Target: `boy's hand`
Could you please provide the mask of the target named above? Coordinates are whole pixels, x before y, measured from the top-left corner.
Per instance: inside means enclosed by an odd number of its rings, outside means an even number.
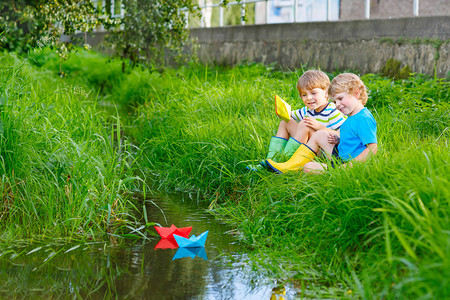
[[[339,144],[340,140],[340,137],[337,135],[333,133],[329,133],[328,138],[328,142],[331,144]]]
[[[353,167],[353,165],[351,161],[348,162],[339,166],[341,168],[346,168],[351,167],[349,168]]]
[[[314,129],[316,131],[323,129],[324,129],[324,126],[314,118],[310,117],[306,117],[304,118],[303,119],[304,123],[310,128]]]

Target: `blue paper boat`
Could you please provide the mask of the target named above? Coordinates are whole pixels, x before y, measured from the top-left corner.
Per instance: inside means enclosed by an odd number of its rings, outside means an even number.
[[[173,235],[177,243],[180,248],[187,247],[204,247],[205,243],[208,233],[208,231],[205,231],[197,237],[193,234],[189,239],[175,234]]]
[[[207,260],[207,257],[206,252],[204,247],[194,247],[196,248],[189,247],[185,247],[183,248],[179,248],[175,254],[172,260],[178,259],[186,257],[190,257],[193,259],[197,256],[203,258],[201,259]]]

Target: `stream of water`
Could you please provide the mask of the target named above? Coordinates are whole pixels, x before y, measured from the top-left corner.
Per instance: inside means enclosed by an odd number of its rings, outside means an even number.
[[[217,220],[195,201],[187,196],[179,195],[164,195],[146,203],[148,220],[167,227],[173,224],[179,227],[193,226],[191,234],[199,235],[208,229],[208,236],[204,247],[190,252],[182,252],[181,248],[167,249],[154,248],[160,241],[159,237],[142,240],[133,240],[118,244],[113,236],[108,242],[95,242],[82,245],[67,245],[59,242],[24,246],[23,250],[16,246],[3,250],[1,254],[0,293],[1,298],[15,297],[32,298],[77,298],[102,299],[107,298],[130,299],[295,299],[295,290],[288,285],[280,286],[272,280],[264,277],[261,273],[254,269],[245,249],[229,226]]]

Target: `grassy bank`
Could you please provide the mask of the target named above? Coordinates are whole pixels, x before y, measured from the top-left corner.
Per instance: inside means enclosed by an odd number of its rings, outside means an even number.
[[[158,190],[183,191],[203,195],[215,214],[236,225],[243,239],[255,249],[254,260],[273,276],[283,280],[295,280],[305,292],[319,283],[339,287],[331,297],[392,298],[445,298],[449,296],[450,223],[449,218],[449,152],[450,90],[448,81],[416,75],[406,80],[396,81],[371,74],[362,77],[370,91],[368,106],[378,123],[379,152],[373,160],[350,169],[335,169],[322,175],[310,176],[299,174],[275,175],[267,172],[253,173],[245,171],[246,164],[264,158],[269,138],[273,135],[279,121],[274,115],[272,99],[275,92],[295,106],[302,106],[294,85],[302,71],[283,72],[259,65],[239,66],[231,69],[193,66],[166,71],[162,74],[149,74],[146,70],[133,69],[124,74],[116,72],[113,63],[103,66],[104,72],[98,75],[105,83],[100,92],[103,97],[131,107],[128,132],[145,154],[139,158],[143,171]],[[94,88],[100,80],[94,76],[86,80],[96,72],[83,63],[89,58],[100,62],[100,57],[87,53],[80,53],[65,64],[67,80],[77,80]],[[56,71],[52,66],[52,60],[35,55],[34,59],[43,67]]]
[[[95,90],[88,90],[82,85],[69,84],[51,72],[43,69],[37,70],[24,59],[12,54],[0,54],[1,67],[0,74],[0,105],[1,112],[0,151],[1,195],[0,214],[2,234],[0,239],[4,242],[27,238],[51,238],[55,237],[83,239],[98,238],[107,233],[117,233],[117,228],[125,224],[127,219],[133,222],[131,212],[129,192],[137,187],[136,169],[135,160],[140,151],[121,135],[121,123],[118,116],[114,117],[114,124],[106,122],[98,106]]]
[[[273,114],[272,99],[275,92],[292,102],[299,103],[294,87],[298,74],[273,72],[261,66],[242,66],[230,70],[210,69],[181,71],[178,75],[154,82],[157,93],[138,110],[138,123],[142,144],[148,145],[146,151],[149,167],[158,172],[160,185],[166,188],[194,191],[199,189],[208,193],[213,208],[223,217],[236,224],[246,241],[257,250],[255,258],[276,276],[283,278],[296,278],[308,286],[317,282],[344,282],[353,293],[364,298],[378,297],[445,298],[449,292],[449,185],[449,84],[442,81],[425,79],[421,75],[399,83],[372,75],[363,76],[372,94],[369,105],[378,122],[380,151],[373,161],[349,170],[335,170],[320,176],[249,174],[244,169],[250,161],[264,157],[269,137],[273,134],[278,122]],[[156,88],[169,84],[166,92]]]

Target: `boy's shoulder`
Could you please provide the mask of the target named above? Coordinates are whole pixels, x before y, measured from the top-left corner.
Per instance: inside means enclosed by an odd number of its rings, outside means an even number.
[[[334,102],[328,102],[328,104],[327,108],[332,109],[332,108],[336,108],[336,106]]]
[[[364,107],[361,111],[359,115],[361,116],[361,117],[374,119],[374,117],[370,110],[366,107]]]
[[[370,126],[376,126],[377,123],[373,115],[370,110],[365,107],[362,110],[353,116],[352,116],[347,119],[351,119],[354,126],[358,126],[363,123],[360,122],[362,122],[365,124],[373,124]]]

